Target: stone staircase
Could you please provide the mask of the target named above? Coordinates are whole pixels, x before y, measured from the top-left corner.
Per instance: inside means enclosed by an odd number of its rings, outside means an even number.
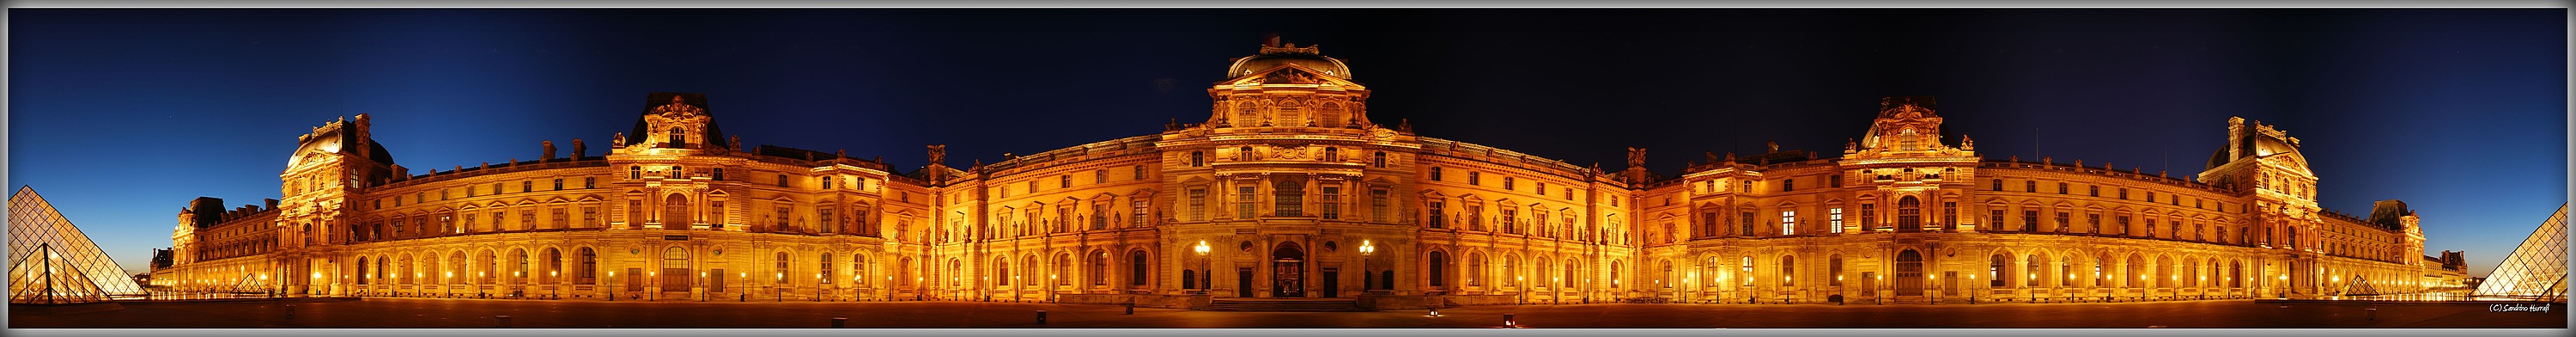
[[[1207,311],[1249,311],[1272,312],[1351,312],[1370,311],[1357,306],[1356,301],[1346,299],[1219,299],[1210,301]]]

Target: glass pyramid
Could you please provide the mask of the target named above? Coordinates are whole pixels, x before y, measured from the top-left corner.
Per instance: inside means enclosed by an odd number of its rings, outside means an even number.
[[[2566,204],[2562,204],[2561,208],[2546,220],[2478,286],[2472,296],[2489,297],[2524,297],[2556,301],[2565,295],[2567,275]]]
[[[113,296],[142,296],[146,292],[106,254],[29,187],[23,187],[10,197],[8,231],[11,303],[71,303],[106,300]]]

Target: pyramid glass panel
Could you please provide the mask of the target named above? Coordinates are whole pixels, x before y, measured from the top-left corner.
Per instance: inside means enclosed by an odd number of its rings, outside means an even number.
[[[2567,276],[2566,205],[2562,204],[2561,208],[2540,225],[2487,279],[2480,284],[2474,295],[2485,297],[2524,297],[2552,299],[2564,296]]]
[[[75,298],[83,296],[143,296],[145,291],[105,253],[29,187],[23,187],[11,196],[9,204],[9,236],[12,303],[20,303],[20,295],[32,291],[39,295],[47,293],[45,289],[27,290],[29,286],[43,287],[46,280],[55,281],[53,291],[77,291],[89,293],[69,295]]]

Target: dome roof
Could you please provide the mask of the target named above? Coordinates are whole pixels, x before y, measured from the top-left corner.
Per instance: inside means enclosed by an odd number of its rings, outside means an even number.
[[[1321,55],[1317,46],[1298,47],[1292,44],[1281,46],[1263,46],[1258,54],[1234,59],[1226,75],[1227,78],[1236,78],[1283,65],[1294,64],[1325,73],[1325,75],[1347,80],[1351,78],[1351,72],[1343,61]]]

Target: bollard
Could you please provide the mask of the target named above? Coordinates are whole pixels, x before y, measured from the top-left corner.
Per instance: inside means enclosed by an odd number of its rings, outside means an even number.
[[[1515,318],[1515,314],[1509,313],[1505,313],[1503,319],[1503,326],[1510,328],[1518,328]]]
[[[511,316],[507,315],[496,315],[492,317],[496,318],[496,328],[510,328]]]
[[[290,317],[294,317],[294,311],[295,305],[291,304],[287,304],[283,306],[286,308],[286,316],[292,318]]]
[[[1046,324],[1047,315],[1047,311],[1043,310],[1036,310],[1037,317],[1036,315],[1038,325],[1039,324]]]
[[[2371,321],[2375,321],[2376,313],[2379,309],[2375,306],[2366,309],[2366,318]]]
[[[841,328],[845,327],[845,322],[849,319],[845,317],[832,317],[830,325],[833,328]]]

